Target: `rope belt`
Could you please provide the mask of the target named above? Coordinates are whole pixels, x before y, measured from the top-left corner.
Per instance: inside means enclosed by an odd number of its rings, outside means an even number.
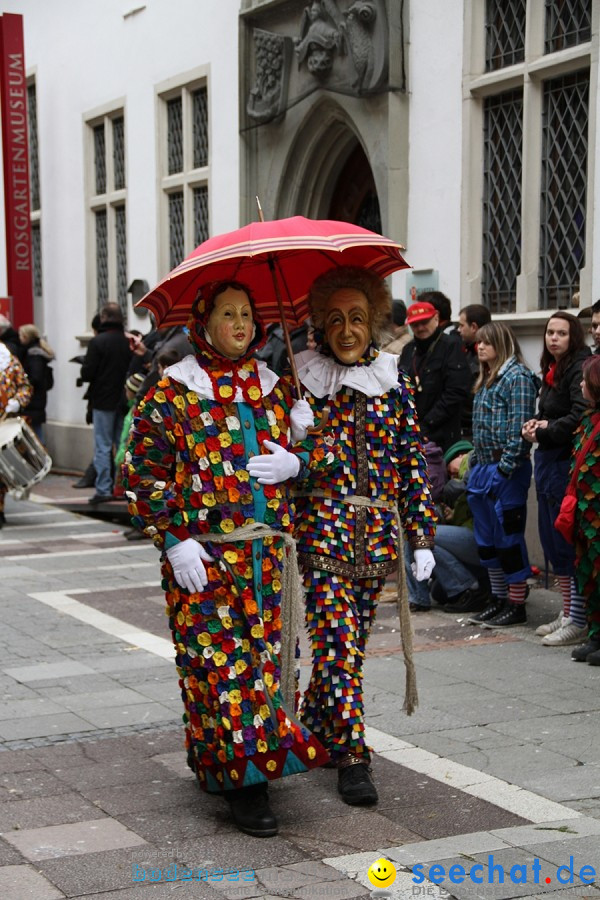
[[[398,586],[397,595],[397,605],[400,627],[400,632],[406,673],[405,686],[405,694],[403,708],[407,715],[411,715],[418,705],[418,696],[413,655],[413,635],[405,581],[403,543],[403,531],[398,504],[362,496],[348,495],[344,497],[338,496],[333,497],[321,491],[315,491],[310,493],[298,493],[294,496],[301,497],[324,499],[349,505],[382,509],[392,512],[395,517],[397,526],[397,548],[398,567],[397,582]]]
[[[193,535],[194,540],[203,543],[231,543],[239,541],[251,541],[268,537],[274,537],[282,540],[287,551],[282,561],[281,620],[282,619],[280,660],[281,664],[280,689],[289,709],[294,711],[296,684],[295,675],[296,661],[295,657],[296,639],[302,625],[304,617],[303,603],[304,599],[302,582],[300,576],[297,557],[296,543],[291,534],[274,530],[267,525],[258,522],[239,527],[227,534],[217,534],[209,533]]]

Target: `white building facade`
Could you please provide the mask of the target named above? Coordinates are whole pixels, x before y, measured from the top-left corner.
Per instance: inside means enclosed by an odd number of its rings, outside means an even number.
[[[49,397],[47,439],[57,467],[82,470],[91,453],[91,435],[72,357],[82,352],[92,317],[105,300],[118,300],[126,311],[130,327],[146,331],[150,323],[133,312],[132,299],[145,282],[152,286],[207,236],[233,229],[256,217],[254,196],[260,194],[267,218],[297,214],[348,219],[373,226],[405,245],[407,258],[417,271],[430,272],[457,310],[468,303],[483,303],[514,326],[534,367],[541,351],[541,331],[551,309],[571,307],[572,294],[579,291],[581,307],[600,299],[600,119],[598,115],[600,0],[271,0],[50,0],[3,0],[0,11],[23,15],[28,83],[34,265],[35,319],[57,354],[55,385]],[[410,299],[405,272],[392,277],[393,295]],[[5,273],[0,262],[0,295],[6,293]],[[0,258],[4,251],[4,226],[0,216]]]

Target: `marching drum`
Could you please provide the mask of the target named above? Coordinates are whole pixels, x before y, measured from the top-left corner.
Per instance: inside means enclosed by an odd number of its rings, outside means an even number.
[[[20,417],[0,422],[0,476],[17,500],[26,496],[31,487],[43,479],[50,470],[52,461],[45,449],[29,425]]]

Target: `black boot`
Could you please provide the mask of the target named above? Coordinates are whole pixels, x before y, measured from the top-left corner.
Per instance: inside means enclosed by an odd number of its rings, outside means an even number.
[[[225,792],[225,798],[229,803],[233,821],[239,830],[249,835],[257,837],[271,837],[278,834],[278,823],[269,805],[267,789],[268,785],[260,784]]]
[[[96,471],[93,462],[90,463],[81,477],[78,481],[72,484],[72,488],[92,488],[95,486],[96,476]]]
[[[371,770],[367,761],[349,754],[338,763],[338,790],[344,802],[350,805],[368,805],[377,803],[378,799],[377,791],[371,777]]]
[[[4,511],[0,511],[0,528],[1,528],[6,524],[6,520],[5,516]]]
[[[576,661],[586,662],[589,656],[594,653],[600,651],[600,639],[591,637],[584,643],[574,647],[571,653],[571,658]]]

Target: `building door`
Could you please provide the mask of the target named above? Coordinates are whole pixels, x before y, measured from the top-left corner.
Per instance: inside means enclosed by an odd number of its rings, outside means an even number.
[[[382,226],[379,202],[372,172],[366,156],[361,146],[357,143],[344,165],[335,185],[331,198],[328,217],[335,220],[351,222],[378,233],[382,233]]]

